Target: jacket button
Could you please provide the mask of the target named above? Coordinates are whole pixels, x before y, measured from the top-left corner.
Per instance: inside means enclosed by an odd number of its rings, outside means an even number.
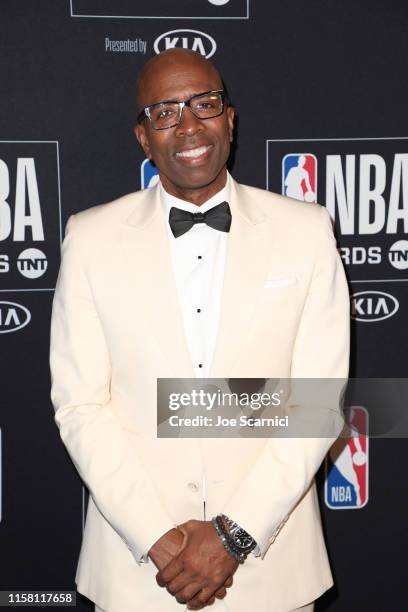
[[[199,488],[197,484],[193,482],[189,482],[187,486],[191,491],[196,492],[200,489]]]

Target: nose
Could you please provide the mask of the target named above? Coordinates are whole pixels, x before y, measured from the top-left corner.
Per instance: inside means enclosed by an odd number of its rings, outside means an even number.
[[[203,130],[204,129],[203,122],[192,113],[189,107],[183,107],[182,112],[180,123],[176,127],[176,136],[189,135],[193,135]]]

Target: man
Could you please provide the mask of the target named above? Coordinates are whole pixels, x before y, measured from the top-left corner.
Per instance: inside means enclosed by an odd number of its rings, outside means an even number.
[[[322,534],[314,476],[333,439],[157,439],[156,434],[156,383],[158,377],[279,378],[342,378],[347,375],[349,331],[347,286],[326,209],[237,184],[226,171],[233,133],[234,110],[228,103],[219,74],[208,61],[191,51],[172,49],[148,61],[137,84],[138,123],[134,131],[145,153],[159,167],[160,185],[69,217],[63,248],[62,261],[53,307],[51,347],[52,396],[61,437],[91,494],[76,579],[79,590],[106,612],[156,612],[211,607],[227,611],[288,612],[299,608],[313,610],[313,601],[333,584]],[[244,530],[252,543],[242,564],[231,551],[233,532],[230,520]],[[220,516],[229,543],[225,549],[211,517]]]

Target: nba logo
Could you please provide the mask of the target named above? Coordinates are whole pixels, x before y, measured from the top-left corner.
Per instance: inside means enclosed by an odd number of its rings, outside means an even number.
[[[297,153],[295,154],[286,154],[282,161],[282,195],[306,202],[317,203],[317,159],[313,154],[307,153]]]
[[[159,180],[158,169],[149,159],[145,159],[141,165],[141,188],[144,189],[152,187],[157,184]]]
[[[368,414],[365,408],[354,406],[345,411],[351,434],[348,438],[341,437],[332,446],[326,459],[325,498],[326,505],[332,509],[359,509],[366,505],[368,498]]]

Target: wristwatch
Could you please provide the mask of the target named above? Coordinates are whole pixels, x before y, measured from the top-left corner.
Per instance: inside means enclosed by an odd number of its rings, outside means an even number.
[[[233,544],[238,550],[246,555],[250,553],[256,546],[257,544],[250,534],[249,534],[234,521],[223,514],[221,516],[227,524],[229,537]]]

